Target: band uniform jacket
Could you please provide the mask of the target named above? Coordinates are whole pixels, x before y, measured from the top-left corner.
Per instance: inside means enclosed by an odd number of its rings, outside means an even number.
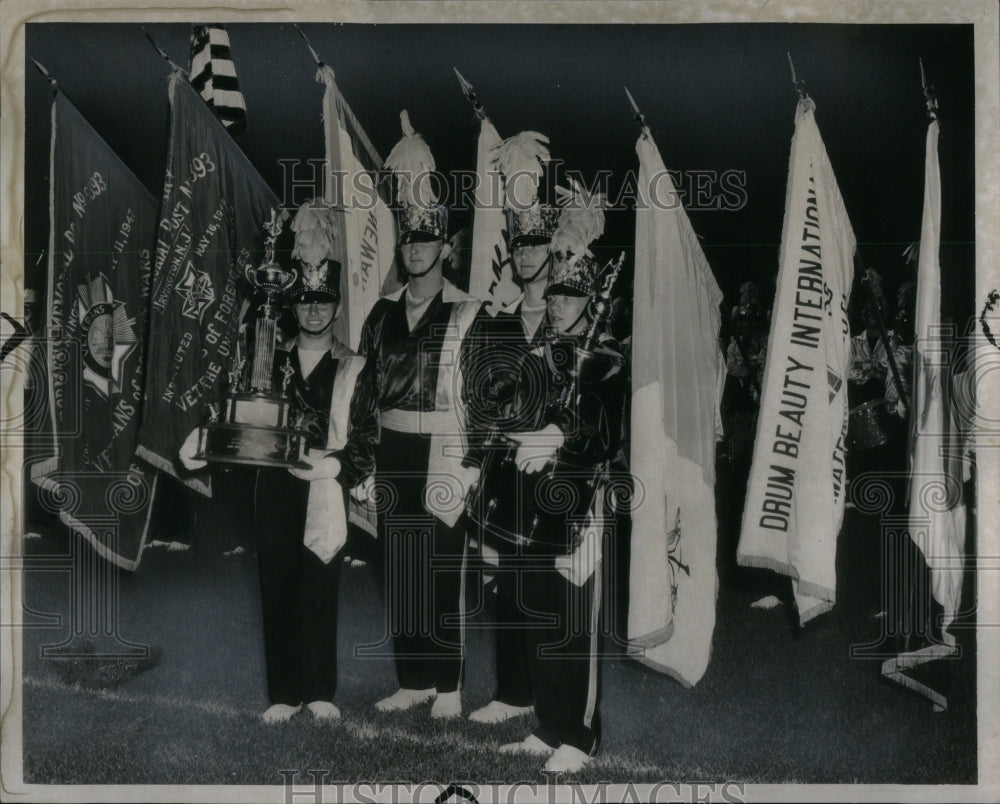
[[[623,436],[622,425],[628,380],[625,359],[618,342],[605,333],[601,333],[597,347],[590,353],[582,351],[582,337],[565,337],[546,339],[528,351],[521,362],[512,390],[501,394],[510,399],[508,420],[517,432],[534,432],[552,424],[559,428],[565,439],[555,456],[552,476],[583,477],[595,471],[594,506],[590,512],[591,519],[600,519],[604,510],[602,496],[608,481],[608,466],[619,450]],[[571,541],[571,529],[563,527],[558,534],[548,534],[547,544],[534,545],[533,550],[557,555],[572,552],[575,546]]]

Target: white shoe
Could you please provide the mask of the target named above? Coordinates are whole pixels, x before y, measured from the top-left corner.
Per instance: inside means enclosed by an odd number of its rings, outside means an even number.
[[[469,720],[474,722],[487,723],[499,723],[509,719],[533,713],[533,706],[515,706],[495,700],[470,714]]]
[[[532,734],[520,742],[502,745],[499,749],[501,753],[511,754],[512,753],[524,753],[542,756],[548,756],[553,754],[556,749],[550,746],[535,735]]]
[[[308,708],[314,717],[318,720],[335,720],[340,718],[341,714],[339,708],[329,701],[318,700],[309,703]]]
[[[589,755],[579,749],[564,743],[551,755],[543,768],[544,771],[553,772],[576,772],[583,768],[591,759]]]
[[[265,711],[262,715],[264,722],[269,724],[282,723],[288,721],[301,710],[301,704],[294,706],[283,704],[274,704]]]
[[[457,690],[452,692],[438,694],[435,699],[430,712],[430,717],[434,719],[449,719],[456,718],[461,716],[461,692]]]
[[[399,688],[396,693],[380,700],[374,705],[378,711],[403,711],[429,700],[437,693],[435,688],[419,690]]]

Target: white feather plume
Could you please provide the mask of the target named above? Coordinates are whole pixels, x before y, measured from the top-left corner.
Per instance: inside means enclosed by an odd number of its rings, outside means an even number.
[[[402,204],[426,207],[436,203],[437,199],[432,182],[425,179],[419,182],[421,198],[418,200],[414,195],[414,187],[419,176],[434,171],[436,166],[434,159],[429,147],[420,134],[414,130],[410,122],[407,111],[403,110],[400,115],[403,134],[384,162],[384,167],[395,172],[398,196]]]
[[[505,205],[509,207],[522,208],[531,206],[537,198],[539,182],[545,165],[551,158],[548,148],[549,137],[535,131],[525,131],[508,138],[494,148],[493,164],[504,176],[506,185]],[[529,196],[526,188],[530,188]]]
[[[332,209],[320,199],[316,198],[301,205],[292,222],[291,228],[295,233],[295,243],[291,256],[306,265],[314,266],[334,257],[334,244],[336,239],[337,225]]]
[[[602,193],[588,194],[574,181],[570,178],[570,190],[557,186],[557,197],[562,207],[557,228],[553,235],[550,245],[550,252],[578,257],[589,253],[589,245],[603,234],[605,222],[604,209],[605,199]]]

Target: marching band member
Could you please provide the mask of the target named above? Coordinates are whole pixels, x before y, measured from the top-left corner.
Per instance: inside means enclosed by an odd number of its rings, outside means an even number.
[[[253,526],[258,552],[269,707],[262,715],[266,723],[285,722],[300,711],[304,702],[316,719],[338,719],[341,712],[332,702],[337,684],[336,643],[340,560],[333,560],[346,540],[348,492],[371,474],[378,427],[374,390],[366,361],[337,340],[332,331],[340,301],[340,263],[319,255],[315,261],[298,239],[292,257],[301,260],[300,274],[290,299],[298,334],[274,352],[273,387],[286,387],[293,419],[307,434],[308,452],[301,458],[308,468],[258,468],[253,499]],[[206,462],[194,458],[198,437],[196,428],[181,447],[180,459],[188,470],[202,469]],[[295,223],[316,214],[305,204]]]
[[[558,222],[559,208],[537,202],[537,183],[544,162],[550,160],[544,137],[533,132],[523,132],[502,142],[494,162],[504,177],[517,177],[505,188],[508,246],[515,281],[523,289],[521,295],[491,318],[484,306],[469,337],[474,346],[475,359],[465,373],[470,409],[470,451],[466,463],[480,465],[483,456],[477,448],[491,425],[505,431],[512,424],[503,418],[502,410],[513,385],[520,362],[531,348],[541,346],[545,326],[546,300],[544,295],[551,258],[548,247]],[[525,654],[525,616],[517,597],[518,569],[512,565],[514,546],[502,539],[491,539],[485,529],[478,534],[485,561],[496,564],[496,692],[491,702],[470,714],[470,721],[496,723],[532,712],[532,694]]]
[[[466,549],[463,510],[464,495],[479,470],[461,465],[465,453],[461,370],[465,360],[463,342],[481,304],[443,278],[442,262],[447,256],[447,209],[431,195],[427,175],[435,168],[432,154],[420,135],[414,132],[405,111],[401,115],[404,135],[384,164],[395,173],[401,204],[399,245],[406,285],[376,302],[363,327],[360,349],[374,364],[382,435],[376,453],[376,485],[386,502],[378,508],[378,531],[385,550],[387,620],[393,640],[399,690],[375,704],[378,711],[401,711],[433,698],[431,718],[460,717],[464,649],[463,602]]]
[[[500,747],[503,752],[524,752],[547,756],[545,770],[571,772],[582,768],[596,751],[600,740],[598,629],[601,599],[601,549],[608,462],[617,450],[626,391],[624,359],[616,342],[593,321],[592,301],[598,291],[599,267],[587,247],[603,230],[603,211],[580,200],[578,191],[565,205],[549,248],[553,254],[545,296],[553,336],[531,349],[521,365],[513,397],[512,412],[523,419],[524,429],[510,435],[519,445],[515,463],[527,475],[548,471],[552,506],[542,506],[539,530],[522,547],[520,604],[542,620],[524,631],[528,669],[539,725],[525,740]],[[565,482],[572,485],[575,491],[565,495]],[[569,497],[569,507],[556,503]]]

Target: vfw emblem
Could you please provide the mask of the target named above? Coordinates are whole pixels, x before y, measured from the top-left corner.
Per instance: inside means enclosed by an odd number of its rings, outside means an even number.
[[[125,361],[138,344],[135,329],[136,319],[128,316],[124,302],[114,299],[111,286],[104,274],[98,274],[96,278],[78,286],[77,311],[82,334],[83,368],[83,379],[105,398],[121,391],[123,366]]]
[[[188,261],[184,275],[174,289],[181,297],[183,301],[181,313],[186,317],[197,320],[201,323],[204,313],[215,300],[215,292],[210,277],[206,272],[195,269],[193,263]]]

